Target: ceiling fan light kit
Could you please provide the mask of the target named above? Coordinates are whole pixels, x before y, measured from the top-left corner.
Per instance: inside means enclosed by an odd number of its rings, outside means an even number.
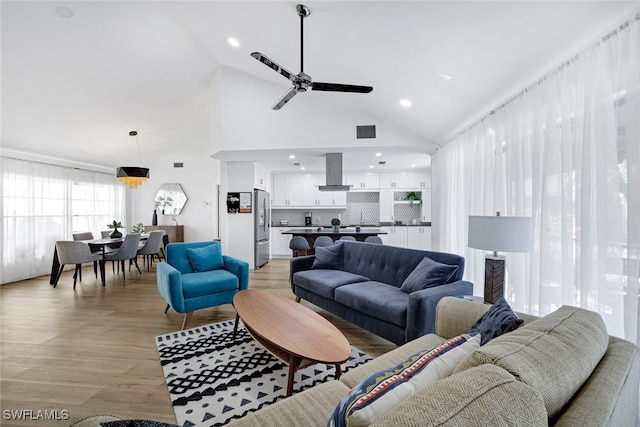
[[[271,109],[278,110],[281,108],[299,92],[305,92],[309,89],[321,91],[357,93],[369,93],[374,89],[370,86],[351,85],[335,83],[313,82],[311,76],[305,73],[303,65],[304,57],[303,36],[304,18],[308,17],[311,13],[310,9],[304,5],[299,4],[295,7],[300,18],[300,73],[294,74],[266,56],[259,52],[252,52],[251,56],[285,77],[293,83],[293,87],[286,92],[283,96]]]

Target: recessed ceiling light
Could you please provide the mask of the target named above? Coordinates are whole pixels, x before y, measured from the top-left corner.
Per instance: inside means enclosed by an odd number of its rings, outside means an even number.
[[[446,81],[450,81],[452,78],[452,76],[448,74],[443,73],[439,73],[438,76],[439,77],[443,80]]]
[[[289,159],[295,159],[295,155],[291,154],[290,156],[289,154]]]
[[[415,164],[411,164],[411,168],[415,168],[417,166]]]
[[[232,37],[230,37],[228,38],[228,42],[231,46],[235,47],[239,47],[240,44],[238,40]]]
[[[63,6],[58,6],[55,8],[55,12],[59,17],[66,18],[70,18],[74,16],[74,12],[70,8]]]
[[[305,168],[306,167],[302,166],[301,165],[300,170],[305,170]]]
[[[379,152],[375,153],[376,158],[377,157],[379,157],[383,154]]]
[[[408,108],[412,106],[412,102],[410,100],[406,99],[402,99],[400,102],[400,103],[403,107]]]
[[[370,165],[369,168],[372,169],[375,167],[372,165]]]

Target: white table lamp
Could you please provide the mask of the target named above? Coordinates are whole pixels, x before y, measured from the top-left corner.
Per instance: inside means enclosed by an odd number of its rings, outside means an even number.
[[[468,233],[468,247],[493,251],[493,254],[487,254],[485,262],[485,278],[484,301],[493,304],[504,295],[505,256],[498,255],[498,252],[530,252],[532,245],[532,223],[530,217],[508,216],[500,216],[499,211],[496,216],[469,216]]]

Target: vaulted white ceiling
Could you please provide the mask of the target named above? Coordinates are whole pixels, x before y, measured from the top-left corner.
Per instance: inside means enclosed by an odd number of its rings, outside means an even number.
[[[299,72],[299,19],[294,1],[169,1],[165,2],[129,1],[46,1],[40,2],[2,1],[2,147],[111,167],[118,166],[132,147],[127,132],[137,129],[144,156],[187,149],[191,145],[208,146],[212,79],[221,64],[271,83],[283,93],[291,86],[287,80],[249,56],[252,51],[262,52],[293,72]],[[423,143],[395,155],[421,160],[438,145],[608,32],[639,6],[640,2],[594,1],[308,1],[311,14],[305,21],[305,72],[317,81],[370,85],[375,88],[370,95],[310,92],[296,96],[284,109],[295,109],[297,103],[317,103],[335,111],[357,111],[374,119],[376,125],[398,128],[417,137]],[[270,160],[268,147],[261,147],[260,160]],[[412,108],[403,108],[398,102],[405,97],[413,102]],[[226,39],[235,37],[241,45],[233,48]],[[354,168],[365,167],[356,163],[358,155],[348,164]],[[277,98],[263,107],[269,110]]]

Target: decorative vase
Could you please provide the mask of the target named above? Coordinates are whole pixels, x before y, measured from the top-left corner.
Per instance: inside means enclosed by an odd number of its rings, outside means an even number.
[[[339,233],[339,230],[340,226],[338,225],[334,225],[332,226],[333,228],[333,232],[335,233]]]
[[[117,227],[109,236],[113,239],[121,238],[122,237],[122,233],[118,231]]]
[[[155,210],[153,211],[152,224],[153,226],[157,226],[158,222],[158,220],[157,211]]]

